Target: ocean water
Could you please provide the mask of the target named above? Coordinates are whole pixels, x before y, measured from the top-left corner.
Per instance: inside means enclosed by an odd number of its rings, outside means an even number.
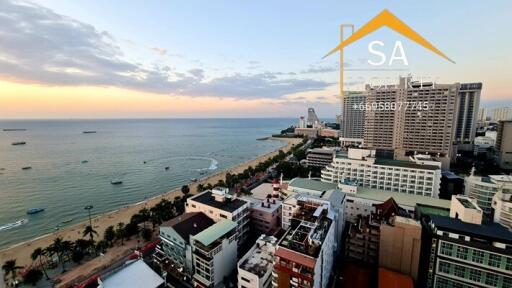
[[[159,120],[46,120],[0,121],[0,249],[53,231],[63,221],[74,219],[65,225],[71,225],[87,218],[86,205],[93,205],[92,215],[104,213],[161,194],[190,182],[191,178],[201,178],[249,160],[284,145],[282,141],[260,141],[256,139],[274,134],[294,123],[295,119],[163,119]],[[28,223],[9,229],[4,226],[22,219],[27,219]],[[45,208],[44,212],[32,215],[26,215],[27,208]],[[1,131],[7,128],[21,128],[27,131]],[[12,146],[15,141],[27,141],[26,145]],[[111,180],[122,180],[122,185],[111,185]],[[98,131],[93,134],[82,134],[88,130]],[[27,166],[32,166],[31,170],[21,170]]]

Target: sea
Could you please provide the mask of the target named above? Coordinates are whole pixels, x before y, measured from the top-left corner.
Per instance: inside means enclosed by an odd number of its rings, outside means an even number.
[[[285,142],[258,139],[277,133],[295,123],[295,119],[266,119],[198,119],[96,120],[0,120],[0,249],[43,235],[87,219],[88,215],[85,206],[92,205],[91,215],[97,215],[133,204],[169,191],[186,184],[195,178],[199,179],[239,164],[284,146]],[[31,215],[26,214],[29,208],[45,208],[43,212]],[[110,181],[122,181],[121,185],[112,185]],[[13,142],[24,142],[24,145],[12,145]],[[24,129],[15,131],[4,131],[4,129]],[[82,133],[85,131],[95,131],[95,133]]]

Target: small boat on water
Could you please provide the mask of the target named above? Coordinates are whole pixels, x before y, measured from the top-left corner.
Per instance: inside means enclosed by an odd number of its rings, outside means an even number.
[[[67,219],[61,222],[62,224],[66,224],[72,222],[73,220],[73,218],[69,218],[71,219]]]
[[[29,209],[28,209],[26,213],[30,215],[31,214],[35,214],[45,211],[45,209],[43,208],[31,208]]]
[[[171,167],[167,166],[166,165],[165,170],[169,170],[170,168]]]
[[[20,128],[6,128],[2,130],[6,132],[19,131],[26,131],[26,129]]]
[[[86,160],[82,160],[81,163],[84,164],[88,163],[90,161]]]
[[[199,180],[197,178],[196,178],[189,179],[193,182],[197,182]]]
[[[93,131],[92,130],[88,131],[84,131],[81,133],[86,134],[92,134],[97,133],[97,131]]]
[[[13,142],[12,145],[15,146],[24,145],[27,143],[24,141],[19,141],[17,142]]]
[[[29,170],[33,168],[30,166],[25,166],[27,167],[23,167],[20,169],[25,170]]]
[[[27,223],[28,223],[28,220],[26,219],[21,219],[21,220],[11,223],[1,226],[0,227],[0,231],[8,230],[13,228],[18,227]]]
[[[119,180],[112,180],[111,183],[113,185],[119,185],[123,183],[123,181]]]

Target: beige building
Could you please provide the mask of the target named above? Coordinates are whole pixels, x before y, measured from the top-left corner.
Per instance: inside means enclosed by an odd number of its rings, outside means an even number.
[[[512,119],[507,121],[499,121],[496,143],[497,158],[499,166],[504,169],[512,169]]]
[[[411,276],[415,280],[417,280],[421,243],[421,225],[415,220],[398,216],[396,216],[390,221],[390,225],[385,223],[381,224],[380,229],[379,254],[379,266],[401,273]]]
[[[472,198],[462,195],[453,195],[452,197],[450,211],[450,217],[452,218],[459,219],[464,222],[468,223],[479,224],[482,222],[483,211],[477,204],[476,199]]]
[[[255,229],[256,233],[261,234],[272,235],[276,230],[280,228],[281,222],[281,208],[282,204],[279,198],[274,198],[272,197],[263,199],[259,199],[251,197],[244,197],[241,199],[248,201],[250,204],[250,214],[252,225],[251,224],[252,229]]]
[[[352,91],[343,97],[343,120],[341,132],[342,140],[345,139],[360,139],[359,142],[363,142],[362,141],[364,134],[365,109],[360,109],[365,106],[366,97],[365,93],[361,92],[357,93]]]
[[[503,121],[512,120],[512,108],[510,107],[500,107],[494,109],[492,115],[492,120],[495,121]]]

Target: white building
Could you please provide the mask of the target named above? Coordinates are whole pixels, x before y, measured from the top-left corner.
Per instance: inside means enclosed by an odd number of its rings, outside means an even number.
[[[234,221],[237,225],[238,240],[240,245],[246,240],[249,231],[250,211],[249,202],[238,198],[228,193],[229,192],[227,188],[214,188],[214,189],[202,192],[187,199],[186,212],[202,212],[212,219],[216,222],[226,219]]]
[[[222,285],[224,277],[226,277],[236,269],[237,259],[237,240],[236,223],[230,220],[220,220],[220,221],[196,235],[192,236],[192,246],[194,273],[193,278],[194,287],[217,287]]]
[[[494,109],[492,115],[492,120],[498,122],[496,121],[512,120],[512,108],[510,107],[500,107]]]
[[[491,215],[492,209],[491,211],[493,197],[498,193],[501,193],[512,190],[512,177],[505,175],[490,175],[485,177],[479,176],[474,175],[474,171],[472,174],[465,178],[465,195],[469,196],[475,199],[478,206],[482,209],[484,213],[484,217],[489,218]]]
[[[499,223],[507,228],[512,230],[512,176],[500,175],[503,183],[497,193],[493,197],[492,202],[492,206],[494,214],[494,222]]]
[[[375,150],[349,148],[348,155],[337,155],[334,159],[332,163],[322,170],[321,181],[332,183],[344,183],[348,181],[352,182],[359,186],[389,191],[425,196],[434,198],[438,198],[441,178],[441,163],[433,160],[429,157],[425,155],[416,155],[412,157],[407,161],[375,158]]]
[[[272,286],[272,275],[274,256],[278,239],[272,236],[261,235],[258,239],[255,244],[242,258],[238,263],[238,288],[268,288]]]
[[[474,155],[477,155],[483,153],[487,153],[488,149],[495,146],[495,139],[485,136],[477,136],[479,137],[475,137],[473,149],[474,149]]]
[[[110,275],[102,276],[105,279],[98,278],[98,288],[117,288],[121,287],[126,288],[138,288],[142,287],[149,288],[157,288],[164,287],[164,280],[155,272],[142,260],[135,260],[132,262],[127,264],[119,269],[115,270]]]

